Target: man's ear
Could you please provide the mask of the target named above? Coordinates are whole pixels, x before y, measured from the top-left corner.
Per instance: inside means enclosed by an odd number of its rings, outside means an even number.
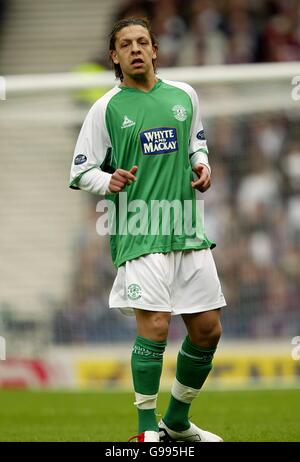
[[[114,64],[119,64],[119,62],[116,51],[114,50],[112,50],[111,53],[111,58]]]
[[[156,59],[157,57],[157,47],[156,46],[152,46],[153,54],[152,59]]]

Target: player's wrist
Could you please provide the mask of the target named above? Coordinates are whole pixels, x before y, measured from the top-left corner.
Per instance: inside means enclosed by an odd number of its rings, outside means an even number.
[[[108,193],[109,184],[111,179],[111,174],[102,171],[98,168],[93,168],[83,174],[79,181],[79,188],[86,191],[96,195],[104,195]]]
[[[193,154],[190,159],[191,165],[194,171],[196,171],[197,166],[202,165],[200,166],[204,165],[207,169],[209,173],[210,176],[211,174],[211,169],[210,167],[207,153],[200,151],[198,151]]]
[[[203,163],[204,162],[200,162],[195,165],[194,165],[193,169],[196,173],[197,171],[197,167],[202,166],[200,167],[205,167],[206,170],[209,176],[211,176],[211,170],[209,164]]]

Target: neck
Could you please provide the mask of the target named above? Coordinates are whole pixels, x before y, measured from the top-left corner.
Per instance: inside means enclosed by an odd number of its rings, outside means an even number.
[[[144,91],[150,91],[156,83],[158,79],[156,77],[154,73],[149,76],[142,75],[144,76],[134,76],[134,77],[126,75],[123,81],[120,86],[124,86],[138,89]]]

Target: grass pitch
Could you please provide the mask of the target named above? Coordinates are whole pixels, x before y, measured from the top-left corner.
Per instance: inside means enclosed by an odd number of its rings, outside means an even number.
[[[0,441],[29,442],[47,441],[54,442],[98,441],[103,442],[126,442],[130,436],[136,434],[136,413],[133,403],[133,393],[77,392],[47,392],[9,391],[1,390],[0,395],[0,420],[1,424]],[[285,390],[221,391],[204,391],[193,404],[191,410],[191,420],[200,426],[220,435],[228,442],[277,442],[300,441],[300,390],[294,389]],[[163,413],[167,405],[169,395],[161,392],[158,402],[158,413]]]

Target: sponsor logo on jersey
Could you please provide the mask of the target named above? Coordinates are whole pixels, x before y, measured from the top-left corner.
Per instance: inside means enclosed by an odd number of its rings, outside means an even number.
[[[201,140],[205,140],[205,137],[204,130],[202,130],[198,132],[196,136],[197,138],[197,139]]]
[[[124,118],[123,122],[121,126],[122,129],[130,127],[135,125],[135,122],[130,119],[126,114],[124,117]]]
[[[158,128],[147,130],[140,133],[140,137],[143,154],[147,155],[164,154],[174,152],[178,150],[177,132],[176,128],[168,127],[162,127]]]
[[[80,154],[76,156],[74,162],[75,165],[79,165],[85,163],[87,161],[87,157],[83,154]]]
[[[181,121],[185,121],[187,118],[187,112],[184,106],[180,105],[176,105],[172,107],[172,111],[174,116],[176,120]]]
[[[140,298],[141,296],[141,287],[137,284],[130,284],[128,287],[127,292],[128,298],[132,299],[130,300],[135,300]]]

